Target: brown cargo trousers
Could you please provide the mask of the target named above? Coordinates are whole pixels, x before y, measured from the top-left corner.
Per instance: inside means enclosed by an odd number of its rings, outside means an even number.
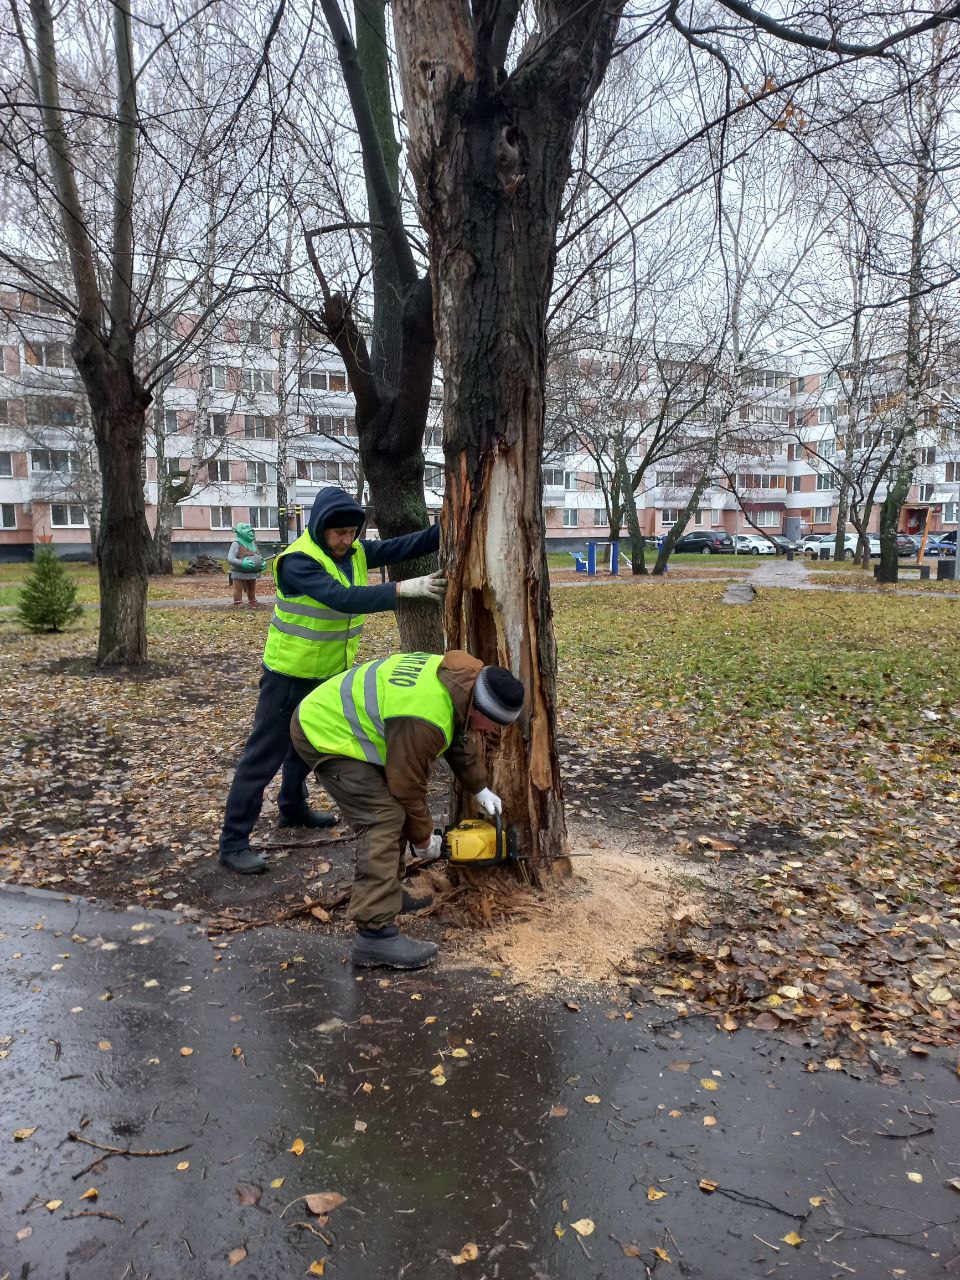
[[[407,842],[404,832],[406,812],[387,787],[385,769],[350,757],[318,753],[304,736],[296,711],[291,722],[291,736],[297,752],[335,801],[347,821],[358,835],[355,875],[348,912],[358,926],[367,929],[379,929],[393,924],[402,904],[400,874]]]

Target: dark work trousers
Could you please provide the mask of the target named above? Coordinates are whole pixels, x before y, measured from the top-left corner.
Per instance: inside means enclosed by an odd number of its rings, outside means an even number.
[[[264,669],[259,685],[260,690],[252,729],[235,772],[229,792],[220,840],[220,852],[236,852],[246,848],[262,807],[264,791],[282,765],[282,776],[278,807],[282,818],[294,819],[307,808],[306,779],[310,771],[294,749],[290,737],[290,722],[293,712],[305,696],[323,682],[283,675]]]

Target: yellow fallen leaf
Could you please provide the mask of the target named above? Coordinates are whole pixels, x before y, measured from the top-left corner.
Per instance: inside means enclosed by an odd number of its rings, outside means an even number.
[[[651,1185],[648,1187],[647,1196],[648,1201],[657,1201],[666,1197],[668,1193]]]
[[[112,1043],[108,1040],[103,1039],[98,1042],[98,1049],[102,1051],[108,1051],[112,1050]]]
[[[584,1099],[588,1104],[599,1104],[601,1100],[600,1096],[593,1094],[589,1095],[586,1095]]]
[[[297,1156],[302,1156],[305,1149],[305,1144],[303,1140],[298,1137],[293,1142],[291,1146],[287,1150]]]
[[[91,1187],[80,1196],[80,1200],[96,1200],[99,1196],[99,1190],[95,1187]]]
[[[285,1179],[283,1177],[279,1177],[272,1180],[269,1186],[273,1189],[279,1189],[283,1184]]]
[[[670,1257],[664,1249],[660,1247],[654,1247],[653,1252],[659,1259],[668,1263],[672,1261]]]
[[[180,1050],[180,1055],[186,1057],[191,1056],[194,1052],[191,1047],[183,1046]]]
[[[717,1122],[715,1117],[711,1115],[708,1115],[703,1117],[703,1127],[714,1127]]]
[[[927,993],[927,997],[932,1003],[939,1004],[949,1003],[952,998],[952,992],[946,987],[941,985],[934,988]]]
[[[176,1167],[177,1171],[183,1171],[187,1170],[190,1166],[190,1161],[180,1161]]]
[[[437,1016],[431,1015],[424,1018],[423,1025],[431,1025],[437,1022]]]
[[[702,1088],[708,1091],[714,1091],[718,1090],[719,1086],[716,1081],[708,1078],[704,1078],[699,1081]]]
[[[476,1119],[480,1117],[482,1113],[479,1109],[473,1108],[470,1113],[472,1118]]]
[[[668,1112],[669,1118],[680,1118],[682,1115],[682,1111],[675,1109]]]
[[[558,1223],[554,1225],[553,1231],[557,1239],[562,1239],[565,1234],[565,1229]]]
[[[23,1141],[31,1137],[36,1131],[39,1126],[35,1126],[27,1128],[22,1128],[14,1131],[13,1136],[13,1141],[18,1142]]]
[[[312,1213],[319,1216],[328,1215],[346,1202],[346,1198],[341,1194],[336,1192],[325,1192],[311,1194],[304,1197],[307,1208]]]
[[[460,1252],[462,1258],[466,1261],[474,1261],[478,1259],[479,1255],[479,1248],[476,1243],[468,1242],[462,1248]]]
[[[432,1085],[440,1087],[445,1086],[447,1082],[445,1075],[436,1075],[430,1080]]]
[[[838,1071],[842,1070],[842,1062],[840,1058],[835,1057],[826,1059],[824,1065],[828,1071]]]
[[[454,1048],[452,1052],[451,1056],[455,1058],[461,1059],[469,1057],[468,1050],[461,1048]]]
[[[738,1023],[729,1015],[727,1015],[722,1022],[723,1029],[728,1032],[735,1032],[738,1028]]]
[[[584,1218],[571,1223],[570,1225],[580,1236],[589,1236],[595,1231],[595,1222],[588,1218]]]
[[[247,1256],[247,1250],[243,1247],[237,1247],[229,1252],[227,1256],[228,1263],[230,1267],[234,1267],[244,1260]]]
[[[550,1118],[564,1118],[568,1113],[568,1108],[560,1105],[553,1105],[550,1109],[549,1114]]]
[[[421,993],[413,993],[410,995],[410,999],[416,1001],[421,1001],[423,998]]]
[[[63,1201],[59,1199],[54,1199],[47,1202],[45,1206],[51,1213],[63,1205]]]
[[[813,1196],[809,1198],[809,1203],[811,1206],[816,1208],[821,1206],[824,1202],[824,1198],[821,1194],[817,1196]]]
[[[374,1091],[374,1085],[369,1082],[364,1082],[361,1088],[364,1093],[369,1094]]]
[[[701,1179],[698,1183],[698,1188],[708,1194],[714,1192],[718,1187],[719,1183],[708,1179]]]
[[[920,1172],[912,1172],[907,1172],[907,1177],[911,1182],[918,1183],[923,1183],[923,1176]]]
[[[314,1260],[308,1269],[307,1274],[318,1276],[323,1276],[325,1272],[325,1260]]]
[[[792,1231],[780,1239],[784,1242],[796,1248],[798,1248],[800,1244],[804,1242],[804,1238],[799,1235],[796,1231]]]
[[[151,989],[155,988],[159,986],[158,980],[154,979],[149,979],[143,983],[145,989]]]
[[[433,1076],[445,1075],[445,1070],[444,1066],[441,1062],[432,1068],[430,1074]]]

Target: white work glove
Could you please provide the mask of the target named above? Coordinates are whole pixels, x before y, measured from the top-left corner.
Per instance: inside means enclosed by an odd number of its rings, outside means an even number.
[[[412,850],[416,858],[431,860],[435,860],[440,858],[442,853],[442,838],[439,834],[435,833],[431,835],[428,845],[422,847],[411,844]]]
[[[489,816],[502,813],[502,803],[501,798],[489,789],[485,788],[479,792],[475,794],[474,798],[480,808],[484,810]]]
[[[397,584],[397,598],[422,599],[440,601],[444,595],[447,583],[445,574],[440,570],[431,574],[402,581]]]

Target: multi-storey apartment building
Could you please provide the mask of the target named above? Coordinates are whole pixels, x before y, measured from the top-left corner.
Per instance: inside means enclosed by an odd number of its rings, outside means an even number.
[[[189,558],[204,550],[223,555],[237,521],[249,521],[265,543],[279,540],[281,518],[293,537],[320,486],[336,483],[366,500],[359,464],[353,399],[340,358],[313,333],[281,335],[260,320],[228,319],[155,392],[144,477],[148,520],[154,522],[162,484],[172,478],[188,490],[173,512],[173,558]],[[894,438],[896,405],[882,361],[854,399],[843,370],[827,374],[799,362],[771,361],[766,366],[742,370],[736,384],[721,376],[712,392],[666,404],[663,367],[636,378],[623,438],[629,442],[628,468],[635,471],[656,438],[658,413],[687,414],[682,438],[647,467],[637,496],[641,529],[653,537],[674,526],[710,460],[710,475],[688,527],[799,533],[835,529],[843,488],[869,490],[871,470]],[[89,556],[99,508],[98,475],[83,392],[69,355],[69,335],[57,314],[29,295],[0,298],[6,318],[0,391],[0,559],[28,558],[36,541],[49,538],[65,556]],[[592,438],[577,438],[578,401],[567,400],[568,429],[544,462],[543,501],[548,545],[568,550],[610,537],[608,501],[613,458]],[[914,485],[903,513],[905,528],[956,529],[960,499],[960,406],[960,382],[927,379]],[[437,396],[425,438],[425,497],[429,511],[439,513],[444,492],[442,437]],[[277,495],[278,466],[284,469],[288,512],[281,513]],[[875,488],[870,526],[875,529],[883,483]],[[590,412],[597,417],[598,393],[593,389]]]

